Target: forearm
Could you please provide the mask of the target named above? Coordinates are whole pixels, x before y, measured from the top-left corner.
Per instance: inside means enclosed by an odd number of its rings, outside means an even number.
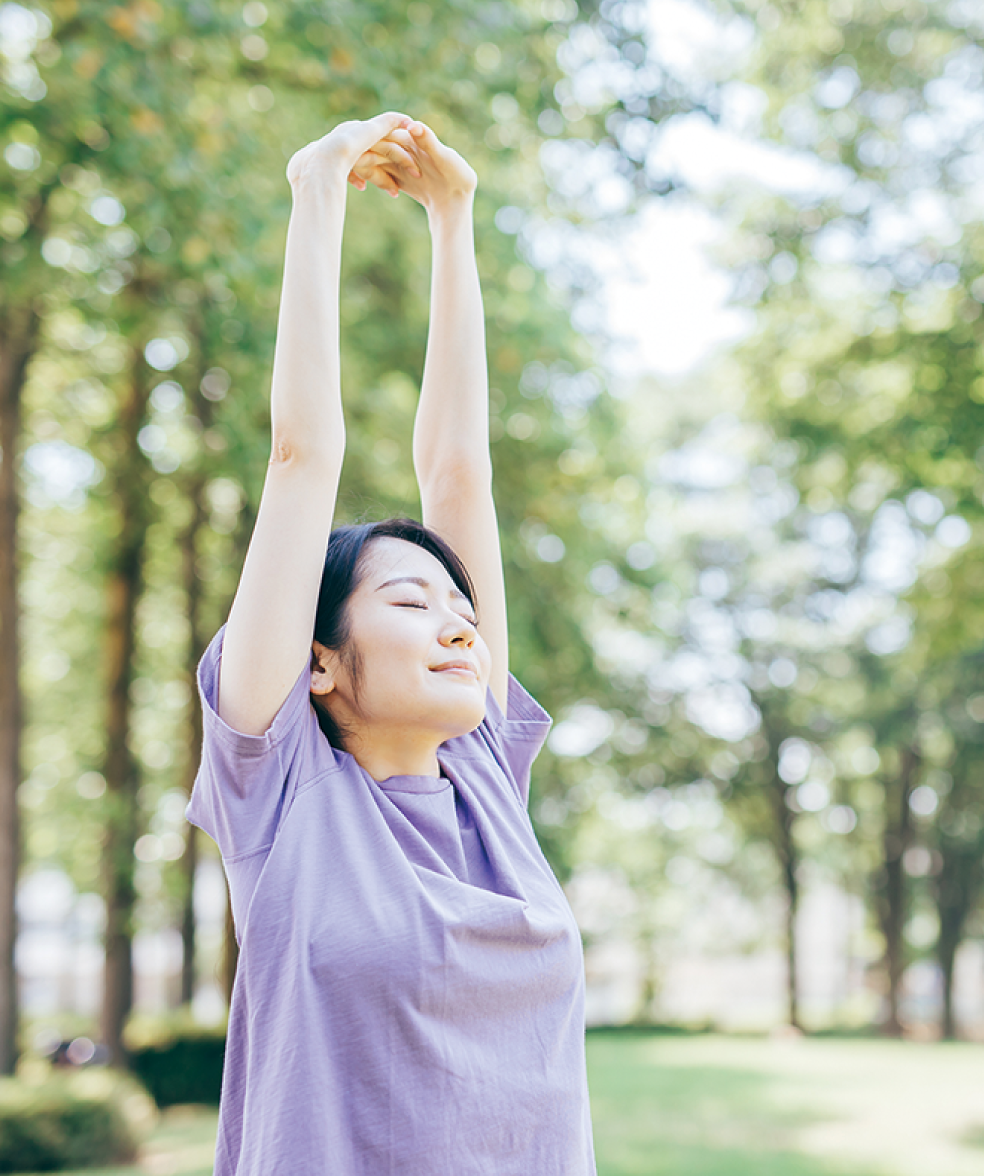
[[[312,458],[339,471],[344,444],[344,422],[341,404],[339,338],[339,279],[346,190],[343,177],[331,185],[302,182],[295,187],[293,207],[288,228],[283,281],[272,378],[271,405],[274,460],[306,461]]]
[[[447,471],[486,480],[490,475],[488,420],[488,382],[483,305],[474,249],[474,235],[471,199],[462,199],[430,217],[433,248],[429,332],[420,399],[414,429],[413,455],[418,480],[422,487]]]

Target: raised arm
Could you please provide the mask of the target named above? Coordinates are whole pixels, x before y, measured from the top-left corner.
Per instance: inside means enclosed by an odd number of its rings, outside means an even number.
[[[433,255],[429,332],[421,393],[414,429],[413,456],[422,499],[423,521],[444,536],[462,558],[476,586],[481,631],[492,656],[490,687],[503,710],[506,706],[508,654],[506,603],[498,529],[493,498],[488,423],[488,382],[483,306],[474,249],[473,202],[478,177],[460,155],[440,142],[429,128],[418,122],[392,136],[408,146],[421,176],[406,175],[400,167],[390,169],[402,188],[426,208],[432,237]]]
[[[268,728],[310,656],[317,597],[342,464],[345,438],[340,386],[338,297],[340,262],[347,178],[361,188],[366,183],[350,174],[358,158],[397,128],[410,124],[408,117],[390,112],[364,122],[347,122],[295,154],[286,168],[294,199],[288,230],[271,391],[272,449],[258,516],[224,638],[219,684],[219,714],[231,727],[247,734],[261,734]],[[389,142],[377,148],[393,161],[410,163],[402,148]],[[397,195],[388,178],[378,172],[369,179]]]

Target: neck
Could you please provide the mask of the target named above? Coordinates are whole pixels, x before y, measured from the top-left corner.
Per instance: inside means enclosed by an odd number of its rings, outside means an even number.
[[[397,776],[440,776],[440,768],[437,757],[437,750],[441,742],[432,735],[425,736],[419,731],[388,728],[383,732],[362,727],[353,727],[346,732],[344,748],[371,777],[378,782]]]

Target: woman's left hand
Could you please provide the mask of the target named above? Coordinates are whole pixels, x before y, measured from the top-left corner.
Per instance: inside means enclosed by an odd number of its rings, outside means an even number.
[[[426,124],[414,120],[407,128],[397,128],[361,157],[348,178],[363,191],[368,181],[392,192],[394,187],[405,192],[420,203],[430,214],[460,200],[470,200],[477,186],[477,175],[467,162],[453,149],[443,144]]]

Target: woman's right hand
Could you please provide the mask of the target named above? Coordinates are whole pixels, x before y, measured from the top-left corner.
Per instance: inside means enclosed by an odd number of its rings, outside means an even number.
[[[409,127],[413,120],[401,113],[387,112],[368,120],[352,120],[341,123],[326,135],[300,149],[289,160],[286,171],[288,181],[294,191],[310,181],[319,185],[352,179],[352,170],[357,161],[370,150],[391,163],[416,169],[415,163],[403,147],[387,138],[394,130]],[[369,180],[395,197],[399,189],[382,166],[369,175]],[[365,188],[365,180],[360,177],[355,186]]]
[[[377,143],[357,161],[349,177],[350,181],[363,190],[367,179],[396,196],[396,190],[405,192],[423,206],[431,215],[463,199],[470,200],[477,186],[478,178],[473,168],[453,149],[442,143],[430,127],[415,119],[409,126],[396,128],[388,138]]]

